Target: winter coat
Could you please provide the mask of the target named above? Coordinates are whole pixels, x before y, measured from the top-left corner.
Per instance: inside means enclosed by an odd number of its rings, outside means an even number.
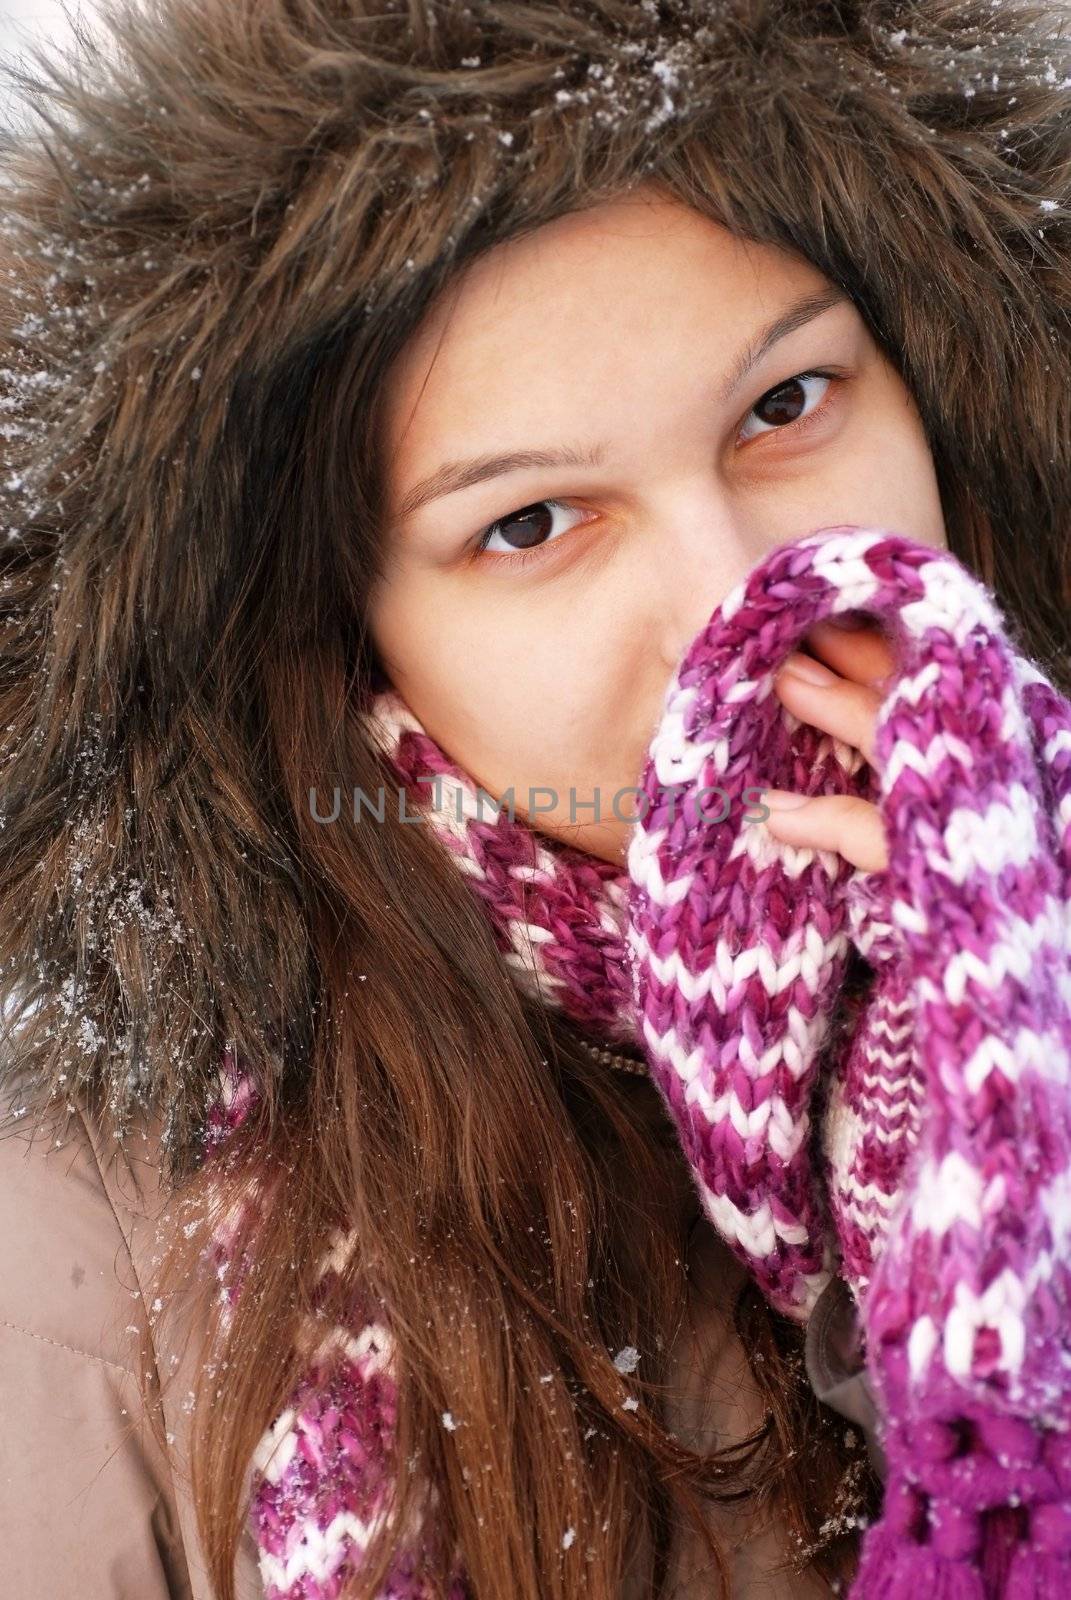
[[[84,1103],[62,1134],[8,1118],[0,1127],[0,1449],[0,1526],[4,1527],[4,1592],[68,1600],[209,1600],[212,1594],[202,1562],[184,1464],[188,1414],[183,1410],[188,1364],[163,1394],[168,1454],[162,1453],[142,1412],[135,1373],[138,1360],[158,1369],[166,1354],[155,1346],[144,1294],[166,1192],[160,1181],[159,1127],[144,1121],[122,1146]],[[240,1554],[236,1600],[255,1600],[262,1592],[250,1535]]]
[[[182,1370],[162,1395],[169,1452],[160,1453],[140,1406],[133,1366],[139,1359],[167,1371],[175,1350],[156,1344],[143,1292],[168,1204],[159,1151],[160,1119],[140,1119],[137,1130],[120,1143],[110,1122],[84,1103],[60,1136],[10,1117],[0,1127],[0,1481],[5,1579],[11,1593],[65,1600],[213,1600],[201,1553],[188,1480],[186,1374],[193,1372],[196,1344],[178,1358]],[[677,1340],[670,1381],[680,1392],[667,1421],[695,1449],[743,1435],[762,1418],[752,1403],[744,1349],[726,1327],[723,1308],[741,1270],[701,1216],[690,1255],[689,1332]],[[734,1546],[734,1594],[743,1600],[820,1600],[829,1590],[814,1577],[767,1576],[765,1570],[788,1553],[779,1528],[769,1520],[749,1526],[725,1509],[713,1512],[719,1537]],[[818,1394],[846,1417],[873,1426],[873,1405],[864,1375],[855,1368],[835,1325],[842,1303],[834,1287],[811,1319],[807,1365]],[[689,1538],[678,1548],[674,1600],[703,1600],[705,1551]],[[256,1600],[262,1591],[252,1537],[247,1529],[236,1566],[236,1600]],[[675,1164],[676,1201],[692,1215],[696,1198],[682,1166]],[[622,1600],[634,1600],[626,1582]]]

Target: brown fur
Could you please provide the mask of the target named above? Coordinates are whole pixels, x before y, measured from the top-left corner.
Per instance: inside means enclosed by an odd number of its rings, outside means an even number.
[[[491,0],[151,0],[112,12],[117,64],[83,37],[78,74],[48,59],[21,84],[30,124],[0,157],[0,963],[18,1008],[0,1076],[15,1106],[56,1107],[84,1093],[124,1123],[142,1106],[165,1113],[170,1175],[197,1197],[197,1131],[226,1039],[256,1068],[264,1096],[248,1159],[286,1172],[234,1331],[223,1406],[204,1399],[200,1501],[220,1594],[241,1522],[241,1465],[292,1381],[287,1338],[329,1228],[345,1217],[362,1237],[361,1273],[390,1305],[404,1372],[399,1445],[441,1489],[444,1537],[460,1542],[477,1596],[615,1600],[629,1525],[657,1532],[682,1484],[711,1487],[733,1462],[697,1463],[641,1411],[621,1411],[623,1384],[607,1353],[629,1342],[650,1353],[681,1307],[675,1241],[653,1215],[627,1214],[599,1176],[606,1142],[621,1141],[642,1195],[657,1191],[658,1164],[619,1084],[593,1070],[562,1028],[518,1000],[482,915],[421,828],[317,828],[307,815],[310,784],[386,782],[348,711],[368,689],[374,666],[361,609],[380,556],[377,387],[389,363],[457,269],[497,242],[648,177],[742,235],[798,251],[848,290],[916,396],[937,463],[951,548],[993,587],[1027,651],[1069,688],[1067,504],[1071,503],[1071,25],[1066,8],[1039,4],[601,0],[495,3]],[[814,1539],[840,1466],[828,1416],[808,1396],[786,1330],[751,1299],[745,1306],[772,1419],[749,1472],[761,1495],[780,1488],[803,1541]],[[590,1562],[563,1561],[556,1534],[571,1524]],[[437,1417],[453,1405],[481,1423],[445,1437]]]

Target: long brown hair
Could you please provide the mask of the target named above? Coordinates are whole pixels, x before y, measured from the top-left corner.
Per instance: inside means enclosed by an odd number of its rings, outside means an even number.
[[[480,909],[424,828],[318,826],[309,815],[308,787],[338,774],[372,793],[390,781],[352,714],[376,679],[362,602],[380,568],[382,489],[376,406],[390,364],[455,275],[487,248],[646,179],[742,236],[798,252],[848,291],[915,396],[935,455],[951,550],[994,587],[1021,645],[1067,690],[1071,444],[1070,47],[1054,5],[933,2],[903,9],[877,2],[651,1],[147,0],[111,12],[113,58],[83,34],[77,75],[53,60],[15,82],[46,127],[18,135],[0,163],[0,515],[1,965],[14,994],[5,1081],[44,1108],[80,1099],[123,1131],[146,1108],[164,1117],[162,1154],[184,1218],[154,1291],[165,1305],[194,1298],[206,1228],[258,1176],[261,1220],[244,1241],[246,1274],[230,1326],[203,1281],[203,1356],[195,1412],[193,1484],[209,1571],[222,1600],[231,1600],[251,1452],[300,1375],[293,1342],[332,1230],[352,1227],[360,1243],[327,1310],[341,1316],[369,1288],[388,1310],[398,1363],[396,1510],[347,1595],[372,1600],[413,1506],[437,1497],[429,1592],[441,1592],[449,1553],[460,1549],[475,1597],[617,1600],[629,1556],[657,1594],[674,1505],[703,1529],[702,1498],[779,1503],[806,1559],[832,1579],[851,1574],[856,1530],[835,1512],[847,1482],[872,1512],[878,1489],[802,1376],[799,1334],[745,1287],[733,1310],[768,1411],[759,1433],[708,1458],[685,1450],[658,1422],[659,1378],[684,1305],[686,1241],[659,1201],[670,1147],[651,1138],[647,1085],[606,1074],[553,1013],[519,996]],[[256,1073],[260,1099],[222,1171],[198,1167],[199,1134],[226,1040]],[[612,1358],[624,1344],[643,1358],[626,1382]]]

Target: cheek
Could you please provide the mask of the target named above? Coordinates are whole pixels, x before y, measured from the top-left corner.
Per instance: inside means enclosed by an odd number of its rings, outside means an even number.
[[[587,831],[593,808],[578,809],[598,792],[603,813],[610,810],[610,795],[637,782],[668,672],[637,643],[646,636],[623,596],[604,586],[594,595],[586,592],[583,605],[563,605],[559,589],[542,604],[537,592],[490,604],[485,594],[440,583],[399,585],[380,597],[370,615],[370,627],[393,684],[441,748],[490,793],[500,795],[512,786],[518,806],[526,806],[532,789],[552,790],[553,807],[539,821],[549,833],[579,822],[593,841],[602,830]],[[577,803],[570,817],[570,788],[574,789]]]
[[[943,511],[932,452],[917,414],[908,410],[901,399],[886,407],[855,438],[837,466],[836,520],[887,526],[921,543],[943,547],[946,543]]]
[[[921,542],[944,546],[946,539],[943,511],[935,464],[927,440],[919,427],[911,431],[903,444],[900,469],[902,480],[901,493],[904,500],[903,525],[910,534]]]
[[[879,387],[878,414],[868,431],[867,442],[871,478],[879,490],[877,520],[881,520],[880,504],[888,506],[883,518],[920,542],[938,546],[946,545],[946,533],[935,463],[921,417],[901,376],[887,361],[883,365],[884,383]]]
[[[572,630],[534,597],[505,603],[475,584],[423,583],[412,577],[379,590],[369,611],[369,627],[392,684],[443,750],[488,787],[504,790],[507,786],[579,781],[568,775],[596,744],[598,730],[607,724],[607,708],[600,695],[601,676],[593,670],[590,651],[597,629]],[[577,645],[585,640],[587,653]]]

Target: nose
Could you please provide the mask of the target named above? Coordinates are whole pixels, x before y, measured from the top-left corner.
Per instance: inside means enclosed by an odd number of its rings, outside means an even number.
[[[659,629],[662,661],[670,673],[721,602],[773,549],[806,536],[832,537],[857,525],[849,523],[814,522],[810,519],[779,518],[776,526],[756,523],[722,509],[712,509],[708,501],[705,511],[674,519],[659,547],[664,553],[656,588],[660,598]]]
[[[675,516],[658,541],[658,573],[651,591],[657,606],[657,633],[662,661],[668,672],[674,671],[685,651],[727,595],[765,555],[777,545],[798,536],[802,529],[780,531],[752,526],[739,517],[711,508],[708,498],[706,506],[686,515]]]

